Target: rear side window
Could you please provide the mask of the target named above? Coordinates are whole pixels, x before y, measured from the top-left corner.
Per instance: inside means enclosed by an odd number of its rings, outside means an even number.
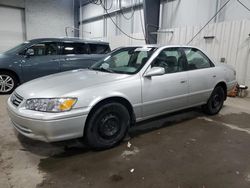
[[[200,50],[192,48],[185,48],[184,51],[186,55],[188,67],[188,71],[189,70],[201,69],[213,67],[213,65],[212,63]]]
[[[105,54],[110,52],[110,48],[109,45],[99,44],[89,44],[90,48],[91,54]]]
[[[82,43],[65,43],[63,44],[62,53],[64,55],[80,54],[88,54],[89,52],[89,48],[88,44]]]

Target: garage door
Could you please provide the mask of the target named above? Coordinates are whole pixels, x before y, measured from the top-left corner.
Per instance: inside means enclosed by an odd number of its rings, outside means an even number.
[[[15,8],[0,6],[0,53],[18,44],[19,44],[25,40],[25,36],[24,11],[23,9]]]

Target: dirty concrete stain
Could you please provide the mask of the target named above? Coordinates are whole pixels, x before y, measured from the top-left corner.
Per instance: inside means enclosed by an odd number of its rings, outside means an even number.
[[[117,174],[114,174],[110,176],[110,180],[114,182],[117,182],[123,180],[123,177],[122,176]]]
[[[197,119],[204,119],[205,121],[214,122],[214,123],[222,125],[234,130],[245,132],[245,133],[250,134],[250,114],[246,113],[242,113],[238,114],[231,114],[216,116],[212,118],[206,117],[200,117]]]
[[[7,113],[6,108],[6,103],[8,96],[0,96],[0,124],[1,128],[0,135],[0,154],[1,152],[0,159],[0,188],[22,187],[26,187],[28,188],[35,187],[38,183],[42,182],[43,177],[43,173],[40,173],[38,169],[38,164],[40,161],[40,157],[33,154],[25,152],[21,150],[23,147],[19,141],[16,135],[14,130],[11,126]]]
[[[205,116],[199,109],[193,109],[155,118],[138,124],[138,126],[130,130],[131,144],[129,148],[125,142],[114,148],[104,151],[93,151],[83,146],[78,145],[69,147],[57,146],[31,140],[19,135],[15,135],[13,130],[10,125],[5,107],[7,97],[0,99],[0,123],[1,127],[0,136],[0,187],[6,188],[11,187],[24,187],[28,188],[39,187],[95,187],[99,188],[122,187],[151,187],[149,188],[174,187],[186,188],[195,187],[223,187],[232,188],[237,187],[246,188],[250,187],[249,175],[250,173],[250,151],[248,150],[250,141],[250,136],[244,132],[231,129],[223,124],[235,125],[243,129],[248,129],[249,115],[246,113],[238,113],[246,110],[246,105],[243,110],[231,105],[226,106],[219,115],[209,117],[212,121],[196,118]],[[134,155],[127,155],[125,159],[121,156],[125,151],[132,151]],[[134,152],[134,147],[138,148],[139,152]],[[133,174],[129,171],[134,168]]]
[[[139,149],[138,148],[134,146],[132,150],[126,150],[122,152],[121,156],[122,158],[126,158],[130,156],[137,155],[135,154],[139,153]]]
[[[250,139],[249,135],[231,130],[226,127],[217,125],[212,121],[207,121],[203,119],[197,119],[197,116],[191,115],[189,119],[181,121],[182,117],[180,116],[174,126],[163,126],[169,121],[169,117],[162,118],[147,122],[141,125],[146,129],[141,128],[135,130],[136,132],[131,141],[132,145],[138,147],[140,151],[128,160],[124,160],[120,154],[127,150],[127,143],[123,143],[115,148],[105,151],[98,152],[87,150],[68,157],[53,157],[42,160],[39,166],[41,170],[47,173],[44,182],[38,187],[47,187],[50,181],[54,182],[53,187],[71,186],[73,181],[74,186],[89,187],[154,187],[204,187],[249,187],[250,183],[244,175],[250,168],[250,157],[250,151],[246,150]],[[149,125],[157,125],[155,124],[161,122],[156,130]],[[135,169],[133,173],[129,171]],[[160,130],[161,134],[157,134]],[[223,133],[227,130],[227,134]],[[230,138],[231,142],[227,142]],[[238,170],[239,174],[235,174]]]
[[[225,115],[220,116],[216,116],[212,118],[215,120],[229,124],[236,125],[240,127],[241,128],[250,128],[250,114],[242,112],[238,114],[233,113]],[[250,107],[249,108],[250,110]]]

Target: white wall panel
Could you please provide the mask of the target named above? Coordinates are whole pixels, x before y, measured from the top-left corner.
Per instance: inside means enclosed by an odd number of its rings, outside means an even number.
[[[22,43],[25,39],[25,31],[24,14],[24,10],[22,9],[17,8],[1,7],[0,5],[0,42],[0,52],[6,51],[8,49],[17,45],[18,44]]]
[[[233,0],[229,2],[226,8],[222,10],[218,17],[219,17],[219,21],[231,21],[235,20],[250,19],[250,15],[249,11],[245,8],[236,0]],[[250,0],[239,0],[243,3],[248,7],[250,7]],[[220,0],[220,6],[222,6],[226,1],[227,0]]]
[[[142,27],[145,31],[144,18],[144,14],[142,9],[138,10],[136,10],[134,15],[133,28],[133,33],[143,33]]]
[[[106,34],[107,32],[106,36],[108,37],[111,37],[116,35],[116,26],[113,24],[112,19],[116,24],[117,20],[116,22],[116,17],[114,16],[110,17],[112,18],[107,17],[106,21],[107,25],[106,28],[107,26]]]
[[[167,0],[162,2],[162,20],[161,27],[164,28],[170,28],[184,26],[189,25],[196,25],[204,23],[212,17],[216,10],[216,0],[210,1],[212,0]]]
[[[119,2],[118,1],[120,0],[106,0],[105,2],[105,6],[106,8],[109,12],[115,10],[119,8]]]
[[[104,37],[103,28],[103,20],[99,20],[97,21],[96,21],[84,24],[81,26],[81,30],[80,30],[83,36],[83,38],[94,39],[102,39]]]
[[[128,13],[123,13],[123,16],[121,13],[119,16],[119,25],[122,30],[126,33],[132,33],[132,20],[127,18],[132,18],[130,17],[134,15],[130,12]],[[119,30],[119,34],[121,34],[121,33]]]
[[[0,5],[7,6],[9,6],[19,8],[25,8],[25,0],[0,0]]]
[[[134,40],[127,37],[125,37],[122,35],[116,35],[118,36],[114,36],[104,39],[104,40],[109,42],[112,50],[113,49],[114,49],[118,47],[125,46],[136,45],[140,45],[141,43],[141,45],[145,44],[145,41],[143,40]],[[132,34],[131,36],[139,39],[143,39],[144,37],[142,33],[135,33],[137,34]]]
[[[237,79],[240,84],[246,84],[250,87],[250,39],[249,35],[250,31],[250,20],[243,20],[241,21],[223,22],[211,24],[202,31],[190,44],[191,45],[199,47],[205,51],[213,59],[217,62],[220,62],[221,58],[226,58],[226,63],[231,65],[236,68],[237,74]],[[158,33],[158,43],[161,44],[170,45],[179,44],[186,45],[196,33],[200,30],[201,26],[192,26],[188,27],[183,27],[170,29],[175,33]],[[204,39],[203,36],[215,36],[215,39]]]
[[[165,29],[169,28],[173,28],[187,26],[193,26],[197,25],[204,24],[215,14],[217,10],[225,4],[229,0],[171,0],[166,0],[161,3],[162,8],[161,15],[161,27]],[[246,19],[250,19],[250,15],[248,10],[241,5],[237,0],[231,0],[222,10],[218,15],[212,22],[216,22],[230,21]],[[248,7],[250,7],[250,0],[240,0]]]
[[[132,7],[130,11],[125,11],[123,16],[121,13],[117,13],[111,17],[115,24],[112,22],[109,16],[101,17],[103,18],[98,18],[98,21],[92,21],[80,25],[80,29],[81,29],[80,33],[84,33],[80,37],[91,39],[99,39],[110,42],[111,48],[113,49],[119,46],[129,45],[134,44],[143,44],[146,42],[143,40],[134,40],[124,35],[115,25],[117,25],[126,33],[130,36],[137,38],[143,39],[144,37],[142,30],[142,25],[144,28],[144,17],[142,9],[141,12],[141,17],[140,19],[140,14],[139,10],[134,10]],[[97,16],[106,13],[100,5],[89,4],[82,7],[81,12],[82,10],[81,20],[83,20]],[[120,9],[119,0],[105,0],[105,5],[109,12]],[[130,6],[134,4],[142,3],[142,0],[121,0],[121,7],[126,7]],[[90,34],[83,31],[92,32]],[[141,19],[142,21],[143,23],[141,24]],[[112,9],[111,7],[112,4]]]
[[[144,1],[142,0],[120,0],[121,2],[121,6],[122,8],[127,7],[128,7],[135,4],[141,3]]]
[[[82,18],[86,19],[101,15],[105,12],[104,11],[102,7],[103,6],[92,4],[93,3],[89,4],[88,4],[82,7]]]
[[[27,39],[39,38],[46,37],[62,37],[66,36],[65,31],[65,27],[74,26],[74,17],[73,4],[73,0],[36,0],[25,0],[25,8],[27,32]],[[73,33],[70,34],[73,36]]]

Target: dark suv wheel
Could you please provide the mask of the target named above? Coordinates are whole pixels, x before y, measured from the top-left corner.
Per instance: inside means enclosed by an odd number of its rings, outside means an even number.
[[[225,95],[224,89],[220,86],[217,86],[213,91],[206,105],[203,106],[203,108],[204,112],[210,115],[214,115],[218,113],[221,109],[224,103]]]
[[[86,140],[88,145],[93,148],[100,149],[105,149],[110,148],[114,146],[120,142],[125,136],[128,130],[130,123],[130,116],[128,111],[126,107],[119,103],[114,102],[110,102],[112,103],[105,104],[96,110],[91,114],[90,118],[87,123],[85,130],[85,138]]]
[[[9,94],[13,92],[17,86],[18,84],[18,80],[15,75],[9,72],[5,71],[0,71],[0,94]]]

